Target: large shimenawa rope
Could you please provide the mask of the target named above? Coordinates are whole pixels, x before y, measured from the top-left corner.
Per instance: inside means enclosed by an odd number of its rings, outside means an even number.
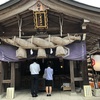
[[[54,36],[50,37],[44,39],[35,37],[32,36],[32,37],[26,40],[27,39],[23,39],[15,37],[13,39],[5,38],[0,37],[1,40],[9,44],[14,46],[19,47],[17,51],[16,49],[16,55],[19,59],[23,58],[27,58],[26,50],[24,49],[30,49],[37,50],[38,48],[38,53],[37,57],[40,58],[45,58],[46,56],[45,49],[48,48],[53,48],[57,47],[56,50],[56,56],[61,57],[59,56],[64,56],[65,54],[63,46],[66,45],[67,45],[75,41],[76,40],[81,40],[81,37],[77,35],[72,36],[70,35],[67,36],[63,38],[59,37],[56,36],[55,38]],[[24,54],[21,53],[24,51]],[[42,52],[43,50],[43,54]]]

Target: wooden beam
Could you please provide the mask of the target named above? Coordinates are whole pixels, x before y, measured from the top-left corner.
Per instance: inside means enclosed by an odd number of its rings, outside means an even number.
[[[3,22],[2,22],[5,27],[8,25],[9,27],[11,23],[11,25],[12,25],[16,23],[18,23],[18,21],[16,17],[12,18]]]
[[[83,78],[81,77],[76,77],[75,76],[74,81],[83,81]]]
[[[22,36],[23,39],[27,39],[32,37],[32,35],[36,37],[43,38],[47,38],[49,35],[47,34],[41,34],[43,35],[39,34],[37,35],[36,33],[30,34],[29,33],[27,34]],[[12,35],[6,34],[0,37],[7,38],[14,38],[15,35],[14,34]],[[55,36],[60,36],[60,34],[56,33],[58,34],[50,34],[50,35]],[[67,32],[66,34],[63,34],[62,37],[68,36]],[[77,33],[68,33],[71,35],[75,35]],[[82,35],[84,33],[79,33],[79,35]],[[15,36],[18,37],[18,35]]]
[[[73,31],[73,33],[77,31],[81,31],[82,30],[80,26],[81,25],[73,24],[75,25],[71,24],[68,24],[70,25],[63,26],[63,31],[70,32],[68,31]],[[22,27],[22,31],[25,32],[36,32],[38,30],[34,29],[34,26],[32,25],[27,25],[26,27]],[[18,26],[17,25],[13,27],[9,27],[5,29],[5,32],[18,32],[19,30],[18,31]],[[51,26],[53,27],[49,27],[46,31],[51,32],[58,31],[59,33],[60,29],[58,25],[58,27],[56,26]]]
[[[2,83],[11,83],[11,80],[3,80]]]
[[[74,15],[74,17],[66,15],[64,15],[64,20],[66,20],[73,23],[81,23],[82,21],[82,19],[78,18],[77,19]],[[53,10],[54,11],[50,10],[49,9],[48,13],[50,17],[56,16],[54,17],[60,17],[58,16],[62,13],[57,12]]]
[[[12,18],[8,20],[6,20],[3,22],[2,22],[5,27],[9,27],[13,25],[17,25],[18,28],[18,16],[19,15],[15,16]],[[26,13],[27,14],[23,15],[23,18],[21,15],[21,18],[24,19],[22,20],[26,22],[25,23],[30,23],[31,22],[32,24],[33,18],[32,14],[30,14],[30,15]],[[24,23],[22,24],[24,25]]]
[[[75,87],[74,74],[74,61],[70,61],[70,72],[71,84],[71,91],[74,92],[75,92]]]
[[[89,23],[88,25],[91,27],[97,28],[100,29],[100,24]]]
[[[0,34],[4,33],[5,28],[4,27],[1,23],[0,25]]]
[[[65,21],[66,19],[69,20],[74,22],[72,23],[77,22],[79,23],[82,22],[82,19],[78,18],[74,16],[64,15]],[[60,14],[62,14],[58,12],[51,9],[48,11],[49,14],[55,16],[59,17]]]
[[[78,23],[83,23],[82,19],[77,18],[70,16],[66,15],[68,16],[65,16],[63,17],[73,23],[75,22]]]
[[[3,90],[2,91],[3,87],[2,83],[3,79],[3,66],[1,60],[0,62],[0,94],[2,94]]]
[[[15,63],[11,63],[11,87],[15,87]]]
[[[88,74],[87,61],[88,60],[84,60],[83,62],[82,60],[82,73],[83,81],[83,85],[89,85]]]
[[[95,34],[100,35],[99,32],[100,34],[100,28],[97,28],[89,26],[88,28],[88,32],[92,33],[96,33],[94,34],[97,35]]]

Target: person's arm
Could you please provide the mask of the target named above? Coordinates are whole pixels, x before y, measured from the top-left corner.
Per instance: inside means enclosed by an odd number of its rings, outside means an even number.
[[[39,73],[41,69],[40,68],[40,64],[39,67]]]
[[[45,67],[44,74],[46,74],[46,69]]]
[[[54,72],[53,73],[53,68],[52,71],[52,76]]]
[[[46,69],[44,69],[44,71],[43,78],[46,79]]]

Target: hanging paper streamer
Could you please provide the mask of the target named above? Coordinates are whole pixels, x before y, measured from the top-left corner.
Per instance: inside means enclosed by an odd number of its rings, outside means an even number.
[[[50,52],[51,55],[53,53],[53,49],[51,47]]]
[[[33,50],[31,48],[30,52],[31,56],[33,54]]]

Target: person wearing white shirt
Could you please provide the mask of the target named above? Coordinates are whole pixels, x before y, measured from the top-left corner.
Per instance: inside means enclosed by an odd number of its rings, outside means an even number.
[[[37,97],[38,95],[37,96],[38,88],[38,77],[40,70],[40,65],[38,63],[34,62],[35,63],[30,64],[30,68],[31,76],[31,91],[32,97]]]

